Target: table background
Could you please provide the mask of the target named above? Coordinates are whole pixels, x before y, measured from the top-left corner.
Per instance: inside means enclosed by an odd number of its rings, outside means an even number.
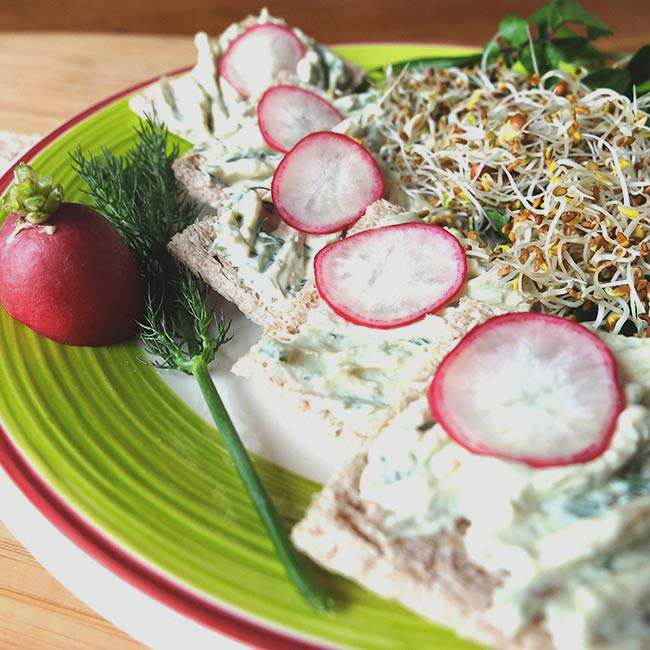
[[[248,12],[258,11],[258,3],[232,0],[159,0],[155,2],[45,0],[5,1],[0,11],[0,50],[4,62],[0,69],[0,130],[43,134],[94,102],[149,77],[193,63],[194,49],[190,35],[201,29],[215,34]],[[390,0],[349,0],[302,2],[278,0],[269,5],[272,12],[303,28],[305,32],[326,43],[400,41],[440,42],[481,45],[495,33],[498,19],[508,12],[526,16],[540,6],[540,2],[492,0],[488,2],[411,0],[407,3]],[[133,650],[141,646],[92,612],[50,577],[0,523],[0,650]],[[615,37],[603,39],[601,47],[610,51],[631,51],[650,41],[650,2],[597,0],[581,3],[614,29]]]
[[[392,0],[269,0],[266,4],[273,14],[282,17],[324,43],[336,43],[354,41],[442,41],[481,45],[495,33],[498,19],[509,12],[526,17],[544,4],[544,0],[411,0],[407,2]],[[247,13],[257,13],[264,2],[252,0],[143,0],[136,2],[130,0],[31,0],[27,3],[19,0],[6,0],[2,3],[0,30],[35,30],[106,31],[132,33],[150,33],[170,35],[189,34],[202,30],[217,33]],[[580,4],[610,25],[620,46],[626,49],[642,42],[648,31],[650,4],[647,0],[581,0]]]

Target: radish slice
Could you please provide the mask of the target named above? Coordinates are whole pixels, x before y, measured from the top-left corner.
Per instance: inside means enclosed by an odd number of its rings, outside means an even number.
[[[321,250],[315,257],[315,279],[319,293],[336,313],[355,324],[384,329],[397,327],[413,322],[434,311],[448,302],[459,292],[465,280],[467,264],[463,247],[455,237],[442,228],[424,223],[404,223],[364,231],[333,243]]]
[[[307,135],[319,131],[329,130],[341,121],[342,117],[338,110],[327,101],[314,93],[296,86],[280,85],[268,89],[262,97],[258,106],[258,119],[261,132],[264,139],[270,147],[278,151],[287,152],[298,142]]]
[[[249,28],[233,40],[219,61],[218,71],[238,93],[244,97],[257,96],[269,87],[279,72],[295,72],[298,63],[305,53],[305,47],[292,30],[286,26],[270,23],[266,23]]]
[[[450,437],[473,453],[513,460],[535,467],[548,467],[587,462],[602,454],[608,448],[619,414],[624,406],[623,394],[618,381],[615,359],[609,349],[596,335],[577,323],[553,316],[534,313],[512,313],[493,318],[472,330],[442,362],[436,373],[429,392],[431,411]]]
[[[274,175],[272,183],[272,194],[274,205],[285,222],[298,230],[313,234],[323,234],[335,232],[351,225],[363,215],[368,205],[382,197],[384,193],[384,181],[378,166],[368,151],[348,136],[331,132],[318,132],[305,137],[283,158]]]

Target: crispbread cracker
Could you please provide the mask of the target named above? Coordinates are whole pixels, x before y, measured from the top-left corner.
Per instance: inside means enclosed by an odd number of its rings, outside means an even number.
[[[312,280],[306,283],[305,287],[297,293],[288,306],[264,302],[256,291],[243,283],[236,268],[226,260],[211,252],[215,224],[220,217],[219,203],[222,196],[219,186],[209,185],[198,167],[201,163],[200,154],[193,154],[192,158],[186,157],[177,160],[174,169],[178,179],[189,194],[203,202],[217,206],[217,214],[202,218],[181,233],[174,236],[169,245],[169,249],[176,258],[196,274],[201,276],[205,282],[217,292],[235,304],[245,316],[263,327],[267,336],[280,337],[295,333],[311,308],[318,304],[320,298]],[[404,212],[402,208],[380,199],[368,207],[366,212],[350,231],[350,234],[374,227],[383,216]]]
[[[192,150],[176,159],[173,164],[173,170],[178,182],[188,195],[207,207],[214,209],[224,196],[223,186],[209,178],[204,171],[206,167],[205,157],[200,151]]]
[[[506,650],[552,650],[553,644],[541,621],[530,622],[514,639],[509,639],[483,619],[492,599],[492,595],[500,580],[469,560],[465,551],[463,536],[469,522],[458,519],[454,533],[442,532],[433,535],[396,538],[382,528],[387,513],[376,504],[362,499],[359,490],[359,480],[366,463],[366,454],[359,454],[344,467],[315,498],[305,516],[294,528],[291,536],[297,547],[327,569],[342,574],[383,597],[397,601],[433,622],[450,628],[463,637]]]
[[[380,415],[377,423],[373,426],[366,424],[362,428],[353,424],[340,415],[340,403],[336,400],[305,392],[304,387],[287,374],[282,372],[282,367],[257,351],[255,346],[233,366],[232,370],[235,374],[252,379],[264,379],[277,389],[283,400],[299,410],[312,412],[322,419],[324,429],[328,434],[342,437],[345,441],[358,449],[363,449],[375,437],[379,430],[412,401],[421,395],[422,391],[429,382],[440,362],[465,334],[476,325],[502,312],[486,303],[462,297],[457,307],[451,307],[445,310],[446,329],[436,341],[434,349],[422,358],[422,363],[415,374],[404,378],[404,390],[396,401]]]
[[[5,131],[0,131],[0,169],[4,170],[7,167],[22,153],[29,147],[33,145],[39,140],[41,136],[34,134],[29,135]]]

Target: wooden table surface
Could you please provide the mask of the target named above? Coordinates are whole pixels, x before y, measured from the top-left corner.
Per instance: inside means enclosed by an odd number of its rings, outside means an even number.
[[[45,133],[89,105],[115,92],[157,74],[191,64],[194,58],[194,49],[191,37],[68,33],[0,33],[0,50],[3,54],[3,64],[0,68],[0,129],[25,133]],[[133,650],[142,646],[92,612],[64,589],[40,567],[0,522],[0,650]],[[598,3],[597,12],[608,24],[620,25],[622,16],[628,16],[630,28],[608,42],[609,50],[634,49],[650,41],[650,3],[643,9],[636,3]],[[463,11],[463,24],[448,21],[448,25],[458,24],[455,30],[447,28],[445,41],[466,43],[487,41],[494,29],[494,17],[515,9],[504,2],[491,2],[489,21],[484,12]],[[385,31],[376,30],[370,33],[357,28],[356,36],[348,30],[345,37],[332,40],[386,40]],[[391,40],[407,40],[398,34]]]

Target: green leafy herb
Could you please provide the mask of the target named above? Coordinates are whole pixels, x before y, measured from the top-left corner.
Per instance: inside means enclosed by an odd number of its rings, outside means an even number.
[[[520,47],[527,43],[529,38],[528,24],[526,20],[514,15],[506,15],[501,21],[499,25],[499,35],[508,43],[515,47]]]
[[[550,65],[556,69],[562,63],[570,62],[572,65],[587,67],[597,63],[601,66],[606,59],[606,55],[601,52],[586,39],[578,37],[570,37],[566,38],[557,38],[546,43],[546,55]]]
[[[642,84],[650,82],[650,45],[645,45],[640,48],[629,61],[627,65],[627,69],[631,76],[631,83],[636,84],[637,86],[637,92]]]
[[[393,71],[399,71],[408,66],[409,68],[418,67],[430,67],[442,69],[443,68],[472,66],[478,64],[481,60],[482,56],[480,52],[475,54],[452,56],[427,57],[409,60],[392,64]]]
[[[593,46],[591,42],[599,37],[611,35],[611,30],[597,18],[571,0],[551,0],[550,3],[533,14],[528,21],[512,16],[504,19],[500,25],[498,35],[500,54],[508,65],[520,60],[529,73],[538,72],[542,74],[564,62],[589,67],[601,65],[608,56]],[[584,27],[585,32],[583,36],[568,25]],[[518,29],[514,34],[510,26],[513,22],[517,18]],[[525,30],[526,38],[521,37]]]
[[[643,83],[650,79],[650,47],[644,46],[630,60],[626,66],[620,65],[620,57],[600,51],[592,42],[598,38],[611,35],[612,31],[599,19],[572,0],[552,0],[549,4],[534,13],[527,22],[515,16],[507,16],[500,24],[498,35],[498,44],[495,51],[507,65],[513,65],[519,60],[530,74],[535,72],[543,74],[566,63],[585,68],[588,73],[582,80],[589,88],[608,87],[631,97],[636,84],[638,94]],[[574,31],[573,26],[581,27],[584,34]],[[607,61],[615,61],[614,67],[607,67]],[[526,31],[526,40],[522,37]]]
[[[427,68],[431,67],[439,69],[458,67],[474,66],[481,62],[482,55],[480,52],[474,54],[450,56],[446,55],[440,56],[411,59],[391,64],[392,72],[399,72],[405,68]],[[384,72],[386,67],[382,65],[372,69],[367,72],[368,79],[374,83],[381,83],[385,78]]]
[[[514,15],[507,15],[500,21],[496,38],[486,44],[483,51],[488,63],[501,59],[508,66],[522,65],[529,74],[538,73],[542,75],[564,64],[570,64],[585,69],[584,83],[592,88],[609,87],[632,98],[634,86],[638,96],[650,92],[650,46],[644,46],[625,63],[621,56],[603,52],[594,45],[593,41],[612,34],[611,29],[600,20],[573,0],[552,0],[527,19]],[[430,67],[472,66],[477,64],[484,58],[481,53],[471,55],[422,58],[400,63],[392,68],[399,70],[407,66]]]
[[[72,154],[73,166],[88,187],[87,193],[97,207],[119,231],[137,261],[147,296],[140,336],[147,350],[160,360],[154,362],[158,367],[179,370],[195,377],[226,447],[291,581],[311,606],[318,611],[331,608],[331,601],[310,578],[301,558],[291,543],[285,526],[265,489],[212,381],[208,367],[220,346],[229,341],[229,325],[214,317],[207,289],[199,279],[178,265],[167,250],[167,243],[172,236],[193,222],[198,214],[198,206],[180,191],[171,166],[179,152],[178,146],[170,146],[167,130],[155,119],[147,119],[136,130],[136,142],[125,156],[119,158],[103,148],[98,156],[87,158],[80,149]]]
[[[602,21],[571,0],[552,0],[549,4],[537,11],[531,16],[530,21],[537,27],[540,37],[545,38],[555,32],[567,23],[585,26],[590,40],[603,36],[608,36],[613,33]]]
[[[583,77],[582,81],[591,88],[605,87],[610,88],[624,95],[631,84],[631,76],[629,71],[625,69],[606,68],[602,68]]]
[[[636,87],[637,91],[637,96],[645,95],[646,94],[650,92],[650,79],[647,80],[649,81],[646,81],[640,84]]]
[[[183,197],[178,189],[171,165],[180,152],[177,146],[169,147],[167,131],[153,121],[145,121],[136,130],[137,142],[125,156],[118,158],[103,147],[98,156],[87,159],[80,148],[71,155],[74,169],[88,186],[87,193],[97,208],[116,228],[133,254],[146,288],[153,302],[159,301],[169,292],[165,278],[173,278],[179,271],[167,248],[167,243],[173,235],[194,222],[199,212],[197,204]]]
[[[497,210],[491,209],[486,210],[486,214],[493,228],[501,235],[503,234],[503,228],[507,225],[508,221],[508,217],[501,212]]]

